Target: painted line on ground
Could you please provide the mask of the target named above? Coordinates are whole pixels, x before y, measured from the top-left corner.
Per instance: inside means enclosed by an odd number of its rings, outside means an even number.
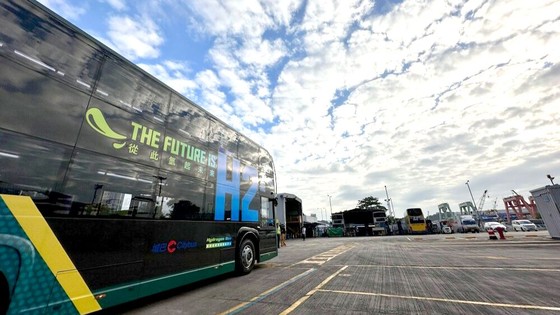
[[[488,267],[480,266],[482,267],[470,266],[426,266],[404,265],[345,265],[343,266],[354,267],[379,268],[391,268],[414,269],[434,269],[457,270],[496,270],[519,271],[531,271],[554,272],[560,272],[560,269],[556,269],[552,268],[550,269],[544,268],[522,267]]]
[[[246,302],[241,303],[225,311],[226,312],[219,313],[219,315],[231,315],[236,314],[241,311],[251,306],[267,297],[281,289],[303,277],[304,277],[318,269],[310,269],[298,275],[297,275],[282,283],[268,290],[253,298]]]
[[[517,257],[496,256],[477,256],[478,258],[485,259],[504,260],[527,260],[527,258]],[[560,256],[559,258],[545,257],[531,257],[530,260],[560,260]]]
[[[343,266],[343,267],[327,278],[304,296],[294,303],[289,307],[287,309],[280,313],[280,315],[286,315],[290,313],[303,303],[310,297],[317,292],[325,285],[329,282],[335,277],[347,268],[349,266]]]
[[[478,301],[460,300],[454,299],[440,298],[430,297],[412,296],[408,296],[389,294],[366,292],[353,291],[331,290],[319,289],[316,291],[321,292],[333,293],[353,295],[377,296],[382,297],[404,299],[431,301],[451,303],[455,303],[477,305],[489,306],[496,307],[502,307],[522,309],[533,310],[539,310],[560,311],[560,307],[519,304],[498,303]]]
[[[560,242],[556,241],[544,240],[522,240],[518,241],[498,240],[484,240],[484,243],[480,242],[474,242],[472,241],[466,242],[460,239],[454,239],[455,243],[450,240],[445,243],[445,246],[465,246],[488,247],[505,246],[509,247],[514,246],[524,246],[528,245],[537,246],[560,246]],[[399,246],[408,247],[427,246],[431,246],[436,247],[441,245],[436,242],[432,242],[419,244],[420,243],[413,243],[403,242],[398,244]]]
[[[295,266],[299,264],[310,264],[321,265],[332,259],[337,256],[353,248],[353,245],[343,245],[322,253],[310,257],[286,267],[286,268],[290,268]]]

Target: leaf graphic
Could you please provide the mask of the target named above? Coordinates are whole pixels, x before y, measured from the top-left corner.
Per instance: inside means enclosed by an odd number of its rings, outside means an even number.
[[[89,125],[96,131],[101,134],[107,137],[117,140],[123,140],[127,139],[127,137],[113,131],[108,124],[105,119],[102,112],[97,108],[90,108],[86,113],[86,120]],[[124,142],[120,147],[124,146]]]
[[[119,143],[113,143],[113,147],[116,149],[120,149],[124,147],[126,144],[126,142],[121,143],[123,144]]]

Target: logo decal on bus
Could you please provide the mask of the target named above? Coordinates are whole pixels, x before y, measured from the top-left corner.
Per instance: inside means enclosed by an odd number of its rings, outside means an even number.
[[[90,108],[86,113],[86,120],[90,127],[99,133],[109,138],[117,140],[125,140],[128,138],[112,130],[105,119],[102,112],[97,108]],[[114,143],[113,146],[116,149],[120,149],[126,145],[126,140],[122,143]]]
[[[167,242],[154,243],[151,248],[151,252],[156,254],[161,253],[167,253],[171,254],[177,251],[181,251],[196,248],[199,244],[195,241],[187,241],[181,240],[177,241],[172,239]]]
[[[89,108],[86,113],[86,120],[89,126],[98,133],[108,138],[115,140],[112,147],[118,150],[127,147],[130,154],[135,155],[140,155],[142,148],[146,148],[150,150],[149,155],[149,159],[156,161],[160,159],[160,154],[162,151],[170,154],[167,164],[180,167],[188,171],[194,169],[190,161],[199,163],[198,172],[203,173],[205,165],[211,168],[216,168],[217,156],[186,142],[167,135],[157,130],[133,121],[130,121],[131,130],[129,136],[123,135],[113,130],[109,125],[102,111],[98,108]],[[184,158],[183,164],[179,162],[176,157]]]
[[[225,236],[216,236],[208,237],[206,241],[206,247],[207,249],[216,248],[231,247],[233,243],[232,241],[232,237],[228,235],[223,235]]]
[[[216,203],[214,219],[219,221],[226,220],[226,210],[230,210],[231,215],[229,220],[234,221],[241,221],[258,222],[258,209],[250,209],[250,204],[257,194],[258,186],[258,176],[257,169],[251,166],[247,165],[241,169],[241,164],[239,160],[233,157],[231,153],[221,148],[218,157],[218,167],[217,172],[215,201]],[[240,187],[242,183],[249,183],[249,188],[241,198],[241,192]],[[230,209],[226,209],[227,204]],[[241,209],[241,219],[240,216],[240,207]]]

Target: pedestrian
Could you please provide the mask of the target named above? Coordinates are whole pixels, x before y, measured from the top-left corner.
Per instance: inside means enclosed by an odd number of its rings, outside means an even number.
[[[276,236],[278,248],[282,247],[281,246],[281,240],[280,242],[281,234],[281,229],[280,224],[278,220],[276,220]]]
[[[280,225],[281,229],[281,247],[283,246],[287,246],[286,241],[286,228],[284,224],[282,224]]]
[[[304,242],[306,238],[306,228],[307,227],[303,226],[301,232],[302,232],[302,236]]]

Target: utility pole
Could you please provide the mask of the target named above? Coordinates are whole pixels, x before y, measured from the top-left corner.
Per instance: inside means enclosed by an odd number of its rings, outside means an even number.
[[[330,210],[331,220],[332,222],[332,204],[331,200],[332,196],[331,195],[327,195],[329,199]]]

